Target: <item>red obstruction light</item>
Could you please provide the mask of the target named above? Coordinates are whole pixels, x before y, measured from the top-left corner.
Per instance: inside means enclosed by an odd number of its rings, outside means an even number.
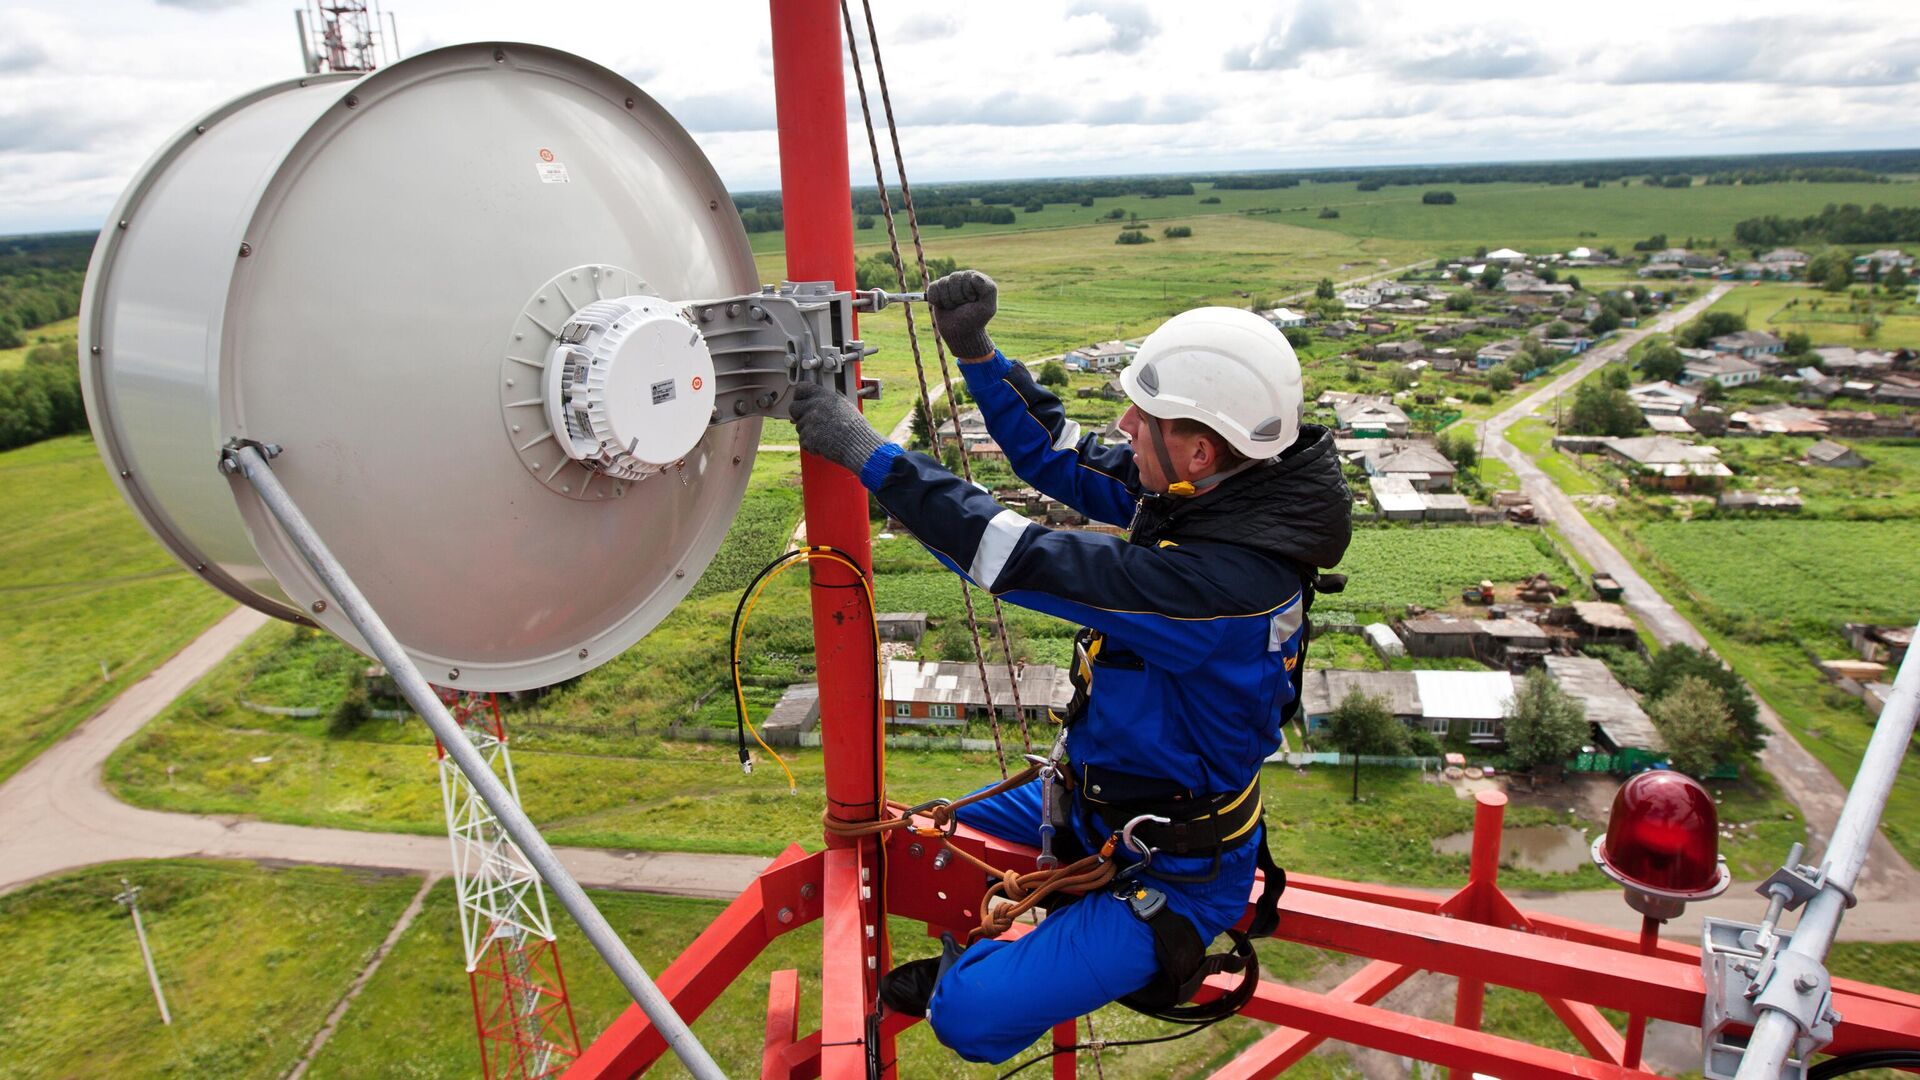
[[[1717,852],[1718,828],[1717,812],[1711,795],[1698,781],[1675,771],[1648,771],[1632,777],[1618,791],[1613,802],[1606,834],[1593,844],[1593,858],[1601,870],[1626,888],[1628,904],[1649,917],[1665,920],[1678,915],[1686,903],[1719,895],[1729,884],[1731,876]]]

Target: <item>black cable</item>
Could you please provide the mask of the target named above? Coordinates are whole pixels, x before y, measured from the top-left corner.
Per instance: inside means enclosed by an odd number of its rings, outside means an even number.
[[[1882,1049],[1835,1056],[1811,1068],[1808,1073],[1808,1080],[1831,1080],[1835,1077],[1871,1069],[1887,1068],[1910,1069],[1920,1068],[1920,1049]]]
[[[732,619],[729,635],[730,665],[734,686],[740,685],[740,655],[739,650],[741,625],[747,600],[762,581],[784,564],[805,555],[807,549],[796,549],[778,557],[760,570],[742,591]],[[743,694],[736,692],[734,698],[736,709],[736,731],[739,760],[743,771],[751,772],[751,758],[746,739],[746,717]]]
[[[1095,1049],[1102,1050],[1123,1047],[1148,1045],[1173,1041],[1189,1037],[1226,1019],[1232,1014],[1227,1014],[1190,1026],[1185,1030],[1167,1035],[1149,1038],[1122,1040],[1108,1040],[1097,1043],[1080,1043],[1055,1048],[1032,1057],[999,1076],[996,1080],[1006,1080],[1035,1065],[1062,1054]]]

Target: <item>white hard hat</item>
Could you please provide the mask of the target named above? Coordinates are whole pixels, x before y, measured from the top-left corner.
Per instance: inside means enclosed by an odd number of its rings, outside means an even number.
[[[1148,336],[1120,379],[1129,399],[1145,413],[1161,419],[1185,418],[1200,422],[1226,439],[1240,453],[1251,459],[1275,458],[1293,444],[1298,434],[1303,392],[1301,370],[1294,350],[1283,334],[1265,319],[1247,310],[1222,307],[1197,308],[1174,316]]]

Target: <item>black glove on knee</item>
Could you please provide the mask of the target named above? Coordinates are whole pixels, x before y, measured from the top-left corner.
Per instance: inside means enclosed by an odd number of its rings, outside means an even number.
[[[992,355],[995,347],[985,328],[997,311],[997,285],[990,277],[976,270],[962,270],[936,280],[927,288],[926,295],[937,329],[952,355],[961,360],[977,360]]]

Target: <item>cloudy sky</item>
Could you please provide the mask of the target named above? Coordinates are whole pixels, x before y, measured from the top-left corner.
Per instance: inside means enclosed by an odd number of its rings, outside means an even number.
[[[1920,5],[1911,0],[1798,2],[1392,3],[1381,0],[969,0],[965,3],[872,0],[915,180],[1920,146]],[[300,72],[290,0],[0,0],[0,233],[98,227],[121,189],[156,146],[197,113],[246,89]],[[466,40],[525,40],[574,51],[629,76],[691,129],[734,191],[772,188],[777,176],[766,3],[743,0],[667,3],[657,0],[394,0],[400,48],[407,54]],[[855,182],[871,169],[856,136]]]

